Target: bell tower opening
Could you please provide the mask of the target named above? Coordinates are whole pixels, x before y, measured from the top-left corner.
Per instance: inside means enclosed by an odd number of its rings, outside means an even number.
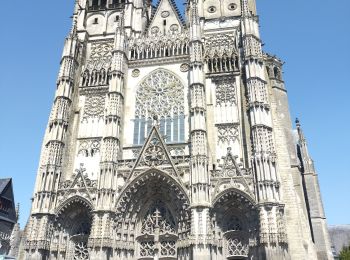
[[[88,10],[91,11],[95,11],[107,9],[112,9],[123,8],[125,3],[125,0],[89,0]]]

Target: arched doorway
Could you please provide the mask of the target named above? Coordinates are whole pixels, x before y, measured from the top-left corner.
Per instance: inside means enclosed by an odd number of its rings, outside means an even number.
[[[222,241],[217,246],[216,250],[217,250],[216,254],[219,255],[219,259],[253,259],[256,250],[259,225],[259,218],[258,211],[253,200],[247,195],[242,192],[235,189],[230,189],[219,194],[213,202],[212,214],[211,215],[212,219],[213,235],[217,240]]]
[[[121,246],[119,251],[121,255],[118,257],[125,257],[125,259],[177,259],[182,253],[178,246],[178,242],[188,237],[190,230],[189,201],[186,193],[182,188],[180,184],[166,173],[153,169],[142,174],[133,181],[124,191],[118,203],[117,219],[117,223],[115,231],[118,242]],[[129,251],[132,250],[133,255],[127,255],[124,244],[130,245]]]
[[[83,260],[89,259],[88,240],[91,230],[92,220],[92,216],[91,214],[92,208],[90,204],[82,199],[78,198],[74,198],[68,202],[58,211],[53,227],[53,232],[52,234],[50,251],[51,259]]]
[[[162,200],[158,199],[151,202],[151,204],[145,207],[147,211],[145,215],[139,219],[139,226],[137,236],[138,245],[136,254],[142,258],[172,259],[176,259],[177,255],[176,243],[178,239],[177,226],[177,222],[174,217],[174,215],[166,204]]]

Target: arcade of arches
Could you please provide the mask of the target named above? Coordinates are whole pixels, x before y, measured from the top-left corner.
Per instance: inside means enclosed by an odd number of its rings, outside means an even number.
[[[191,240],[191,212],[189,199],[185,191],[177,181],[163,172],[159,171],[151,172],[142,175],[128,185],[122,194],[118,204],[113,227],[112,236],[117,246],[127,242],[132,248],[119,248],[115,254],[119,254],[119,259],[124,259],[123,256],[129,255],[128,259],[189,259],[191,243],[184,243]],[[210,214],[212,239],[212,253],[221,259],[250,259],[255,250],[259,225],[256,208],[252,202],[243,195],[232,190],[220,195],[214,200],[212,209]],[[79,260],[90,259],[89,237],[92,229],[94,211],[90,205],[77,197],[61,209],[57,215],[54,223],[50,248],[50,256],[54,259],[70,259]]]

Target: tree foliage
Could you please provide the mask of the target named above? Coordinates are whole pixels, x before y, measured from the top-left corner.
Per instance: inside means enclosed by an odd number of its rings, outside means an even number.
[[[348,247],[344,247],[340,253],[339,258],[341,260],[350,260],[350,246],[346,246]]]

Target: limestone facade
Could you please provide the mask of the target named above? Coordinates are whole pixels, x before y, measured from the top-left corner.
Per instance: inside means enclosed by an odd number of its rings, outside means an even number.
[[[182,19],[174,0],[160,0],[155,7],[149,0],[76,0],[72,29],[66,39],[58,78],[55,98],[44,139],[33,199],[32,210],[25,232],[23,259],[33,260],[84,259],[183,259],[219,260],[228,259],[288,259],[303,260],[332,258],[316,173],[311,171],[306,143],[299,125],[299,142],[295,143],[282,73],[282,61],[263,52],[259,31],[259,24],[254,0],[187,0],[186,20]]]

